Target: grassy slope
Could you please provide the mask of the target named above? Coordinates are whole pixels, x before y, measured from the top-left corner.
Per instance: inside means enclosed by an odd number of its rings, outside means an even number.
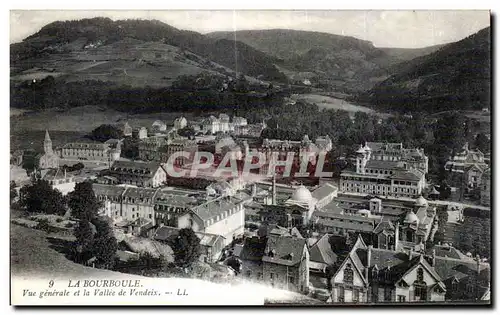
[[[10,224],[10,237],[11,275],[25,277],[40,275],[55,278],[59,277],[78,276],[84,277],[95,276],[113,276],[121,274],[115,272],[85,267],[70,261],[64,255],[55,249],[57,245],[53,244],[46,238],[51,237],[44,232],[20,226],[14,224]]]

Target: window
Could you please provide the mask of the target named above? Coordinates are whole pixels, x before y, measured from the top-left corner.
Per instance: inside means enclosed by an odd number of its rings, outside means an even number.
[[[291,284],[295,284],[295,278],[292,276],[288,276],[288,283]]]
[[[378,287],[372,287],[371,298],[371,302],[378,302]]]
[[[353,292],[353,299],[352,297],[353,302],[359,302],[360,298],[360,293],[359,289],[354,289]]]
[[[344,283],[347,284],[352,284],[353,282],[353,270],[351,264],[346,264],[346,266],[344,270]]]
[[[402,295],[398,295],[398,302],[405,302],[406,300],[406,296]]]
[[[390,288],[389,287],[385,287],[384,290],[384,301],[391,301],[391,293],[392,293]]]
[[[417,281],[420,282],[424,282],[424,275],[422,267],[421,269],[420,267],[417,271]]]
[[[270,273],[270,280],[274,280],[274,273]]]
[[[426,299],[427,292],[427,288],[425,285],[419,284],[414,284],[414,288],[415,298],[416,301],[425,301]]]
[[[345,298],[345,294],[344,289],[343,287],[339,287],[339,292],[338,301],[340,302],[344,302]]]

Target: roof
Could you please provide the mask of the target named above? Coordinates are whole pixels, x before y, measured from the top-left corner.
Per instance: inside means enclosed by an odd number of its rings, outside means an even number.
[[[299,238],[291,236],[279,236],[271,235],[268,239],[264,254],[262,261],[265,262],[272,263],[289,266],[293,266],[300,263],[303,257],[304,251],[304,247],[306,247],[306,240],[303,238]]]
[[[313,213],[313,216],[321,218],[330,218],[348,221],[352,221],[367,222],[372,223],[377,220],[375,219],[356,215],[352,215],[336,214],[338,213],[319,211],[318,210]]]
[[[366,168],[382,169],[393,170],[403,170],[402,163],[403,162],[397,161],[375,160],[374,160],[368,160],[366,164]]]
[[[173,227],[164,226],[157,229],[154,236],[155,240],[165,241],[172,238],[177,236],[180,230],[179,228]],[[212,247],[225,237],[219,235],[201,232],[195,232],[196,236],[200,239],[200,245],[208,247]]]
[[[337,220],[332,220],[334,221],[327,219],[319,218],[317,222],[317,223],[330,227],[335,227],[350,230],[366,232],[372,232],[374,227],[373,228],[373,224],[370,224],[362,222],[350,222],[348,221],[340,222]]]
[[[326,183],[315,189],[312,193],[312,197],[318,200],[320,200],[327,197],[332,194],[338,191],[338,188],[328,183]]]
[[[401,150],[403,147],[402,143],[398,143],[380,142],[366,142],[366,145],[370,147],[372,151],[389,150]]]
[[[423,174],[420,172],[416,170],[401,170],[403,171],[398,171],[394,172],[394,174],[390,176],[391,179],[404,180],[414,181],[418,181],[422,178]]]
[[[152,203],[155,193],[159,190],[151,188],[133,187],[128,187],[124,194],[124,197],[141,198],[148,198],[150,203],[151,201]]]
[[[82,142],[73,142],[71,143],[66,143],[63,147],[63,149],[82,149],[101,150],[106,150],[110,148],[107,144],[103,143]]]
[[[246,238],[244,242],[243,247],[240,254],[240,258],[243,260],[254,261],[260,261],[263,257],[267,242],[267,238],[250,237],[252,238]]]
[[[337,255],[332,250],[329,240],[330,234],[325,234],[309,249],[310,255],[310,261],[320,263],[331,265],[335,263],[337,259]]]
[[[96,195],[103,195],[111,197],[114,196],[121,196],[125,191],[128,187],[101,184],[93,183],[92,186],[93,190]]]
[[[122,173],[126,174],[149,175],[154,175],[161,166],[160,162],[149,162],[127,161],[119,160],[114,162],[112,166],[111,166],[109,171]]]
[[[385,230],[394,231],[395,231],[395,228],[391,221],[385,220],[383,220],[376,226],[373,232],[375,234],[377,234]]]
[[[236,207],[236,204],[232,202],[234,198],[228,197],[220,197],[215,199],[206,202],[191,209],[191,211],[203,220],[208,220],[214,218],[219,215],[232,208]]]

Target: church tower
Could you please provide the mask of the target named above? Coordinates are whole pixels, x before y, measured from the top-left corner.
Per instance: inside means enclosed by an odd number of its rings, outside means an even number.
[[[52,146],[52,142],[49,135],[48,131],[46,130],[44,142],[44,153],[48,155],[53,154]]]

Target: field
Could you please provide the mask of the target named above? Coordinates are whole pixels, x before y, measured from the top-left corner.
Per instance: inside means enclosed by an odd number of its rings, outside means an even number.
[[[182,115],[188,119],[192,118],[194,114],[186,113],[174,113],[168,112],[132,115],[105,108],[101,108],[97,106],[82,106],[63,111],[59,111],[55,109],[42,112],[31,112],[11,118],[11,135],[28,130],[44,131],[46,128],[50,131],[61,131],[83,133],[88,133],[97,127],[102,124],[121,124],[127,121],[133,128],[144,127],[151,127],[152,123],[158,119],[164,121],[169,125],[173,125],[174,119]]]
[[[315,104],[320,108],[328,109],[341,110],[347,111],[351,113],[360,112],[375,114],[382,116],[388,116],[388,114],[379,113],[374,110],[367,107],[357,105],[349,103],[347,101],[324,95],[314,94],[303,94],[293,97],[297,100],[303,100],[309,103]]]

